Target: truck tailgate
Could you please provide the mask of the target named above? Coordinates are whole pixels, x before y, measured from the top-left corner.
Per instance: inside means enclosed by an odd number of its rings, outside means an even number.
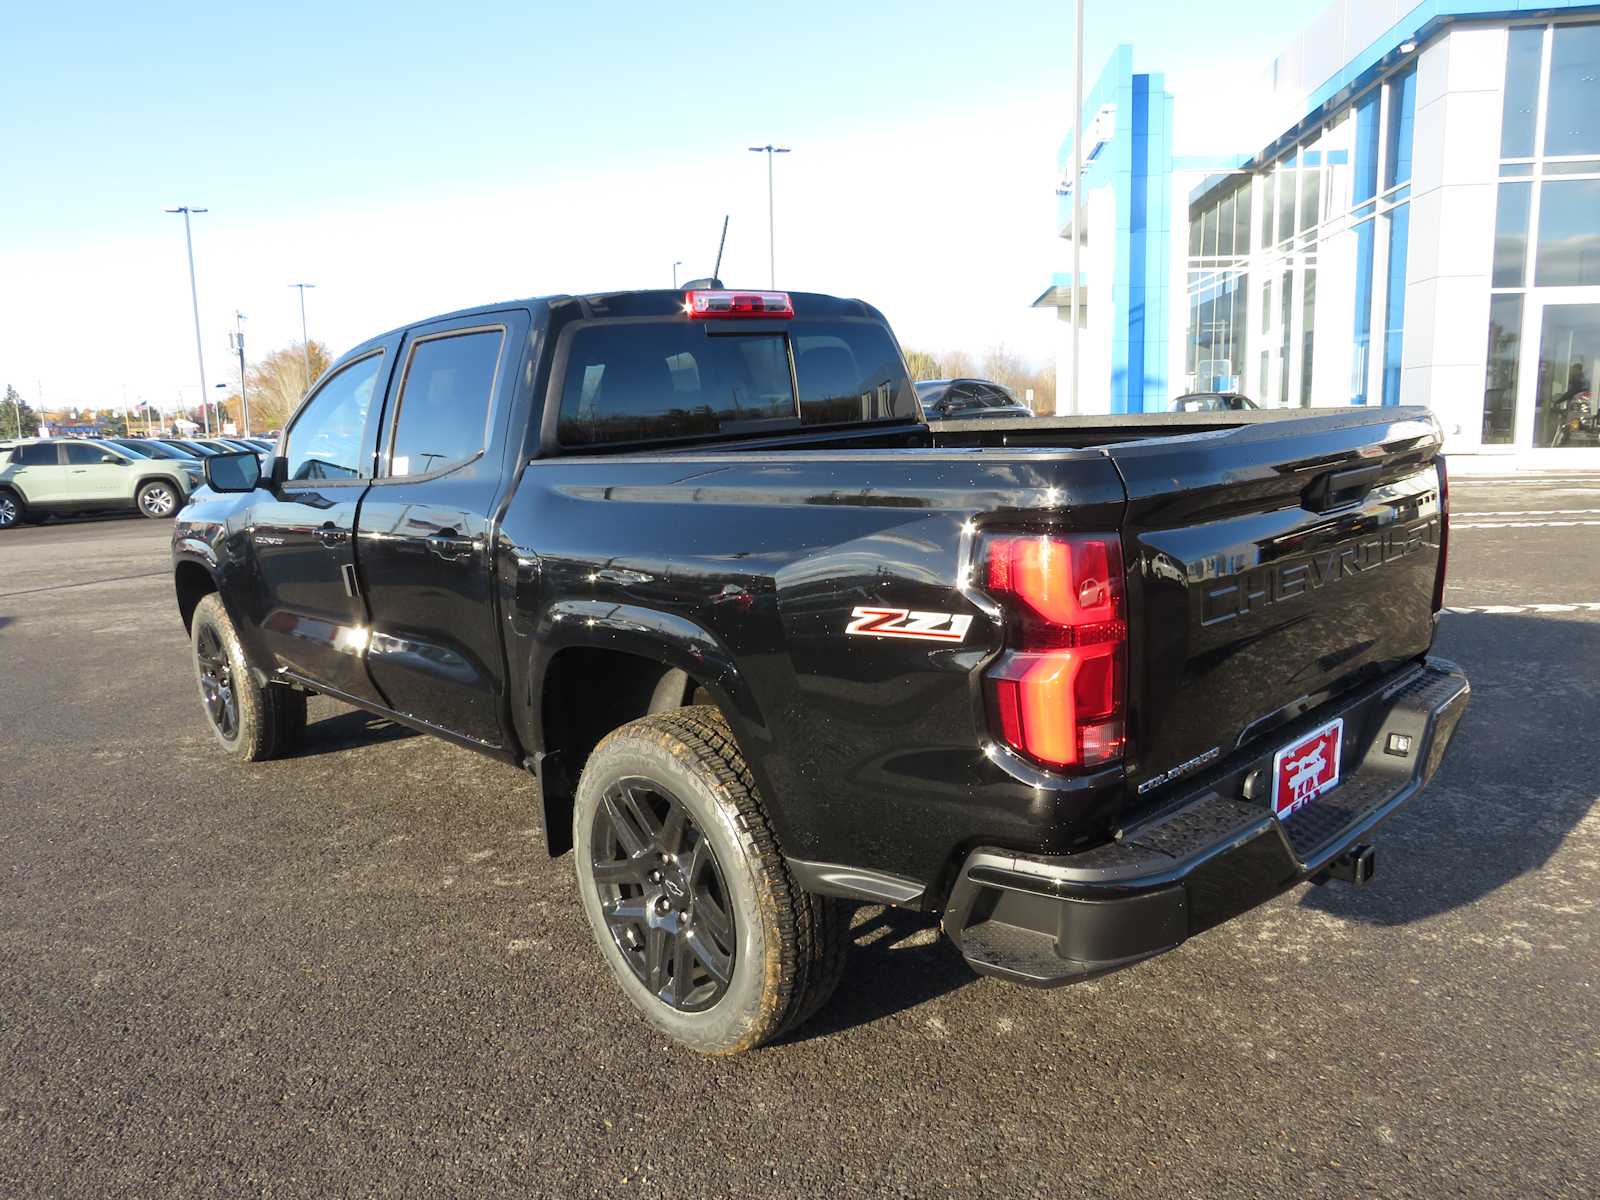
[[[1388,409],[1321,412],[1193,434],[1130,441],[1105,448],[1123,475],[1129,498],[1123,537],[1129,576],[1130,647],[1128,785],[1145,803],[1155,803],[1166,785],[1253,743],[1260,749],[1274,730],[1331,697],[1424,654],[1433,637],[1433,600],[1443,524],[1437,428],[1421,409]]]

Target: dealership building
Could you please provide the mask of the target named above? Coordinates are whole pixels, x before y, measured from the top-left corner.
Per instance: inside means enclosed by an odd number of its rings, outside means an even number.
[[[1526,452],[1558,466],[1577,448],[1600,445],[1593,384],[1600,371],[1600,3],[1524,5],[1466,0],[1341,0],[1322,12],[1267,70],[1238,127],[1250,141],[1228,157],[1183,157],[1173,149],[1174,100],[1159,74],[1134,72],[1131,49],[1119,47],[1084,100],[1081,228],[1073,228],[1070,137],[1061,150],[1058,219],[1065,261],[1077,236],[1082,274],[1058,273],[1034,304],[1058,312],[1058,392],[1071,412],[1072,318],[1077,309],[1080,411],[1166,411],[1185,392],[1239,392],[1263,407],[1424,404],[1438,415],[1453,451]]]

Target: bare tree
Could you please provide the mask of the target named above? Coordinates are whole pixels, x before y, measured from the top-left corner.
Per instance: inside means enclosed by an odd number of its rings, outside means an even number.
[[[306,374],[306,351],[299,342],[274,351],[250,367],[247,377],[252,427],[261,430],[280,430],[313,382],[326,371],[330,363],[328,351],[322,343],[312,338],[309,344],[310,378]],[[236,413],[236,397],[230,397],[230,413]]]
[[[915,381],[934,379],[939,378],[939,357],[928,351],[917,349],[905,349],[904,354],[911,379]]]

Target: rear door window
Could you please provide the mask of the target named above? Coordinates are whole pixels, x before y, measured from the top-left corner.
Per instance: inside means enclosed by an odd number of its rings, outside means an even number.
[[[21,445],[15,448],[12,457],[12,464],[19,467],[34,467],[52,465],[58,465],[59,455],[57,444],[52,442],[39,442]]]
[[[391,477],[423,475],[448,470],[477,456],[484,448],[493,384],[506,332],[500,327],[451,333],[418,341],[412,348],[400,392],[389,471]]]

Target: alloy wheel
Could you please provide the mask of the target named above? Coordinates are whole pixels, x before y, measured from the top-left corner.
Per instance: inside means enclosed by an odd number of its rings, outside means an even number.
[[[731,981],[737,946],[737,932],[730,895],[711,843],[680,800],[656,782],[631,777],[610,786],[595,814],[590,867],[608,932],[637,979],[664,1004],[681,1012],[709,1010],[725,994]]]
[[[172,492],[164,487],[158,486],[147,489],[140,497],[140,506],[147,514],[160,517],[169,515],[175,508],[175,498]]]
[[[198,632],[196,652],[200,671],[200,685],[204,706],[211,723],[224,738],[232,739],[239,727],[238,699],[235,691],[231,664],[220,636],[214,626],[204,623]]]
[[[17,523],[20,514],[17,503],[12,496],[0,496],[0,528],[7,528]]]

